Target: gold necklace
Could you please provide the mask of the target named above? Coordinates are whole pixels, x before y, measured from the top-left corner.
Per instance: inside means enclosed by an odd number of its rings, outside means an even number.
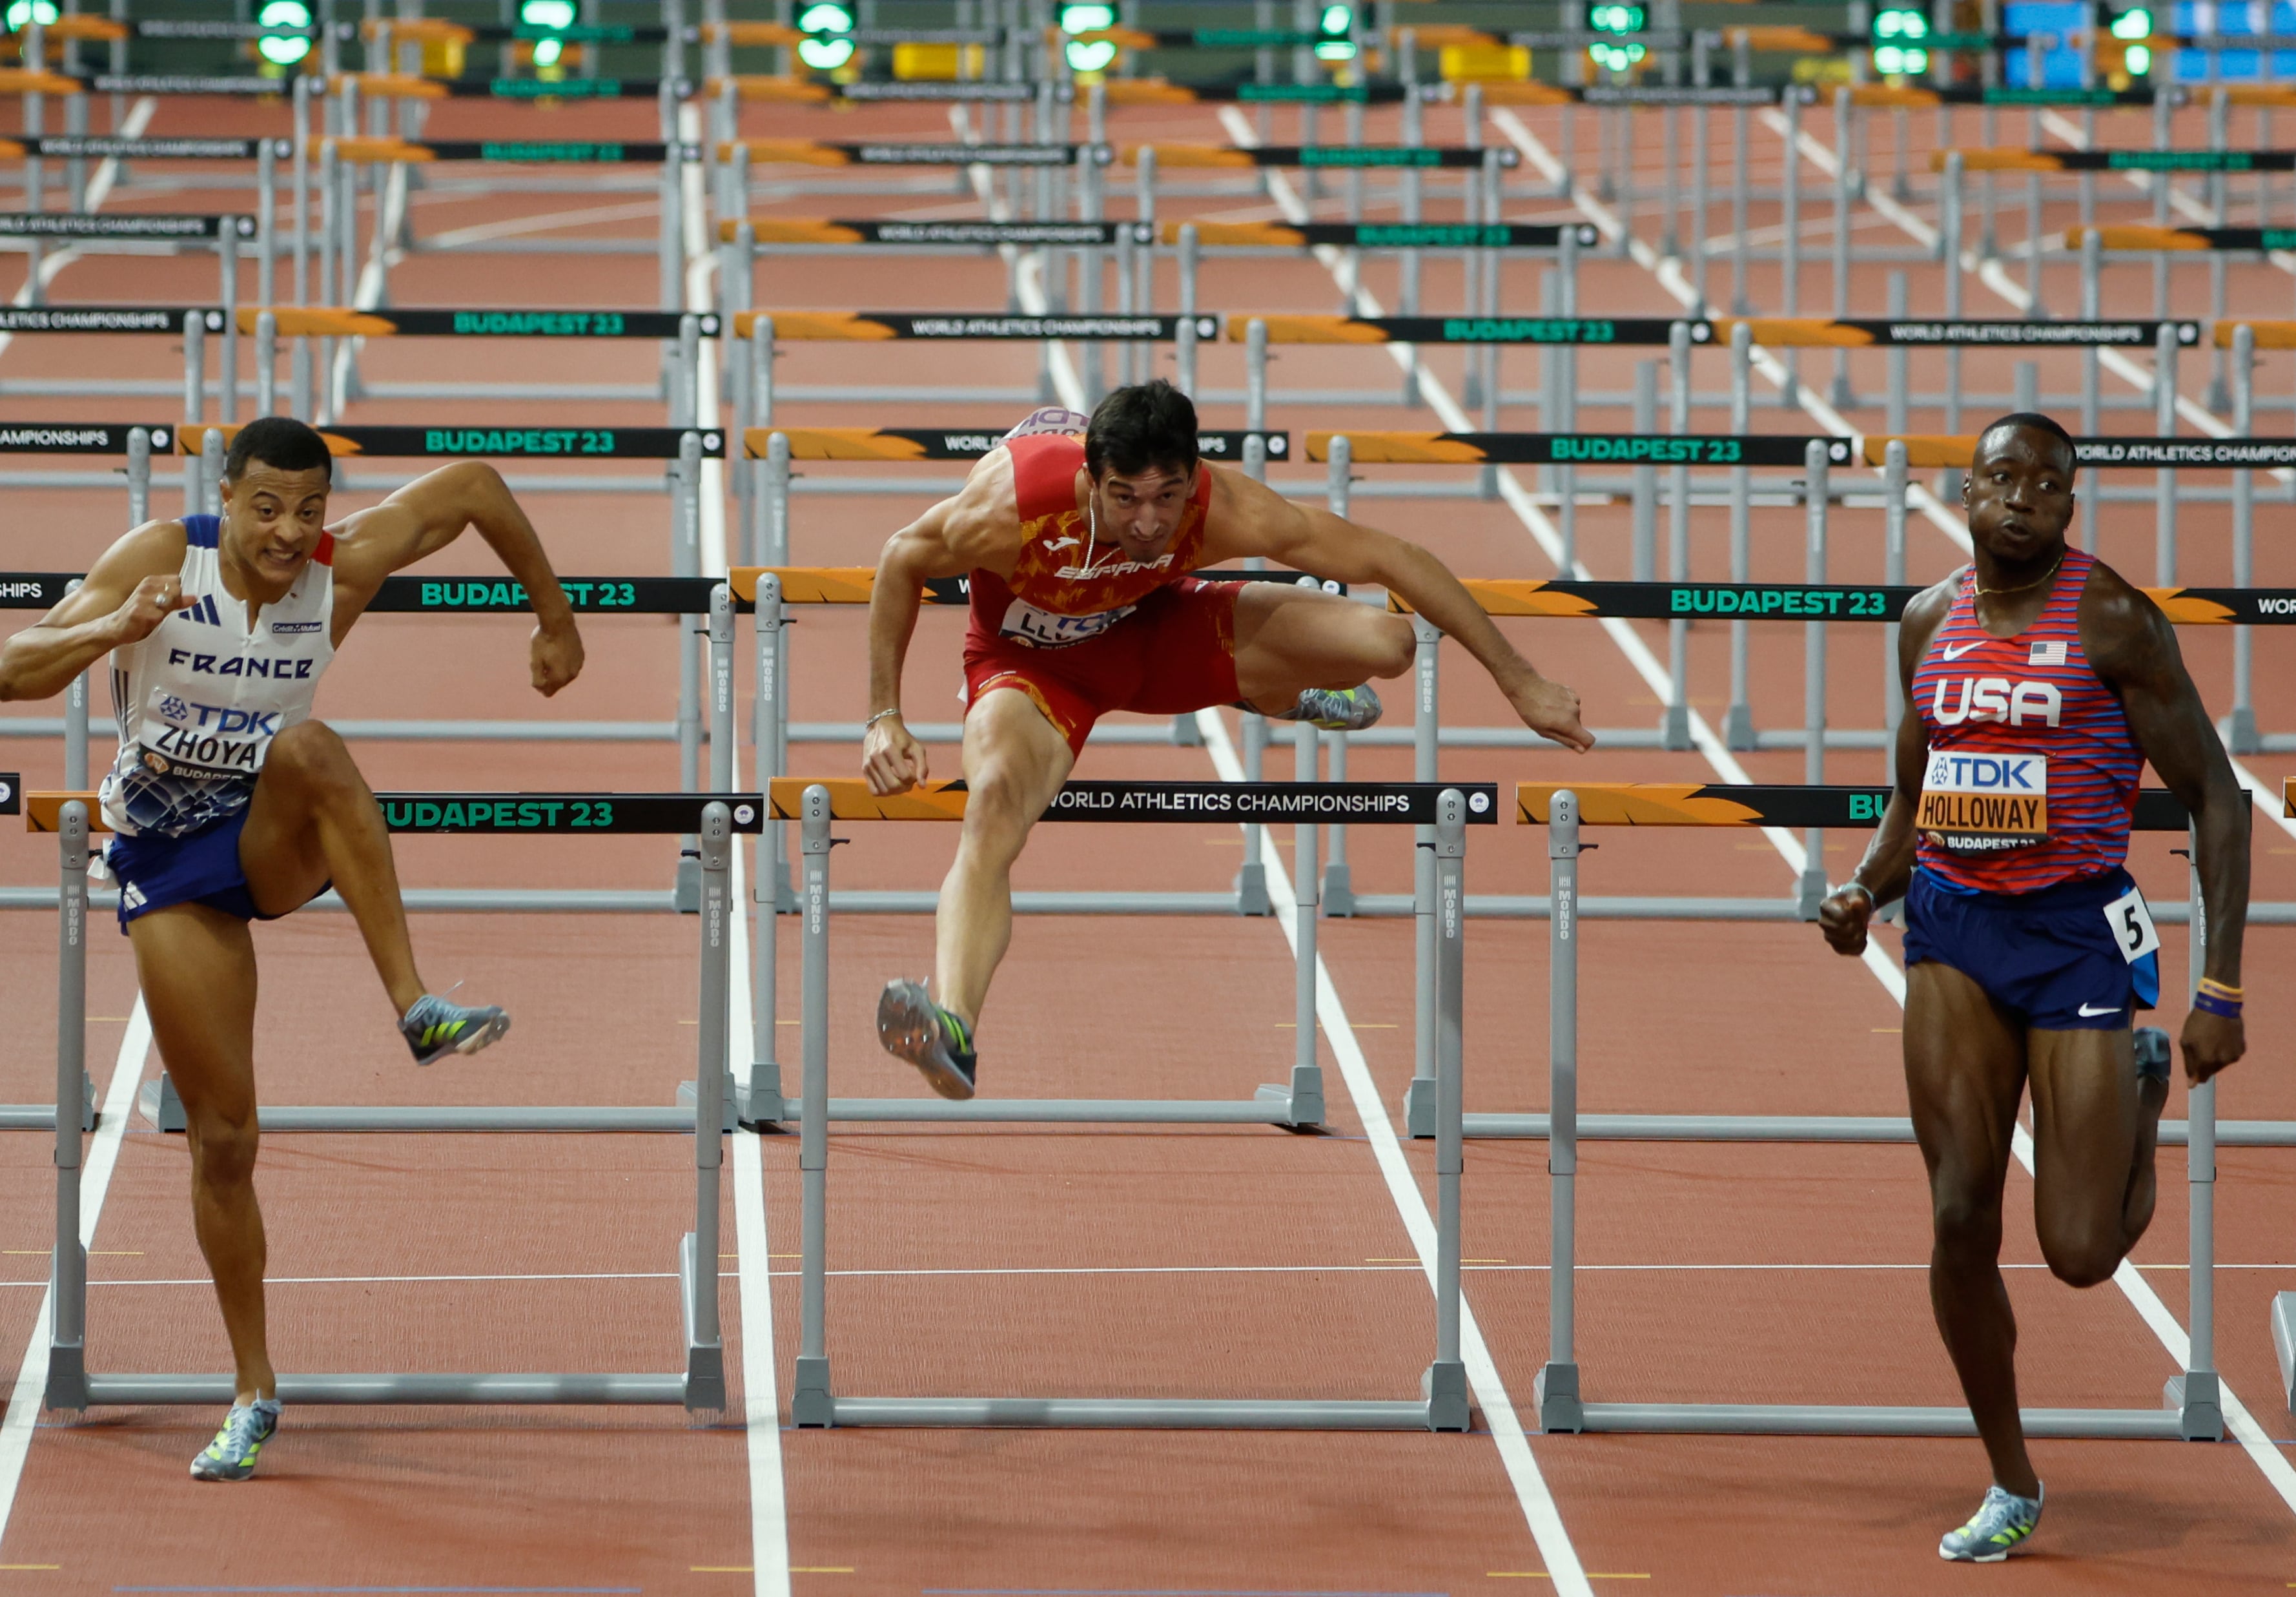
[[[2042,577],[2026,584],[2013,587],[1988,589],[1980,584],[1975,586],[1972,597],[1990,597],[2028,591],[2051,580],[2062,566],[2066,555],[2061,553],[2059,559]]]

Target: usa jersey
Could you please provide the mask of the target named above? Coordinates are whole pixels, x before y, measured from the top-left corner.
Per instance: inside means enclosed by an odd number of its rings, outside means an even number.
[[[179,836],[196,832],[246,806],[274,737],[309,716],[319,676],[332,658],[332,536],[323,533],[311,560],[279,602],[262,606],[250,629],[248,605],[226,592],[219,572],[218,517],[184,516],[188,539],[180,581],[189,606],[170,614],[142,642],[112,651],[111,681],[119,739],[119,758],[101,786],[100,803],[106,823],[116,834]]]
[[[1974,568],[1963,572],[1951,607],[1914,674],[1913,700],[1930,742],[1917,818],[1919,864],[1951,884],[1989,893],[2022,893],[2116,869],[2125,860],[2143,761],[2120,701],[2087,661],[2079,636],[2078,605],[2095,558],[2069,547],[2040,616],[2013,638],[1993,638],[1977,620]]]

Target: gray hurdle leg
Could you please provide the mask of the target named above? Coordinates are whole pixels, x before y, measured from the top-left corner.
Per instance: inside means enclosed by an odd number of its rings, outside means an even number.
[[[801,1236],[800,1342],[792,1376],[791,1418],[799,1428],[830,1427],[835,1419],[825,1337],[826,1134],[828,1113],[828,871],[831,816],[828,789],[817,784],[807,786],[801,799],[800,844],[803,867],[802,928],[802,1101],[800,1116]]]
[[[1438,1044],[1437,998],[1432,974],[1436,957],[1434,828],[1423,826],[1414,828],[1414,1070],[1402,1105],[1406,1132],[1414,1139],[1436,1134],[1438,1099],[1436,1056]],[[1418,701],[1414,728],[1414,781],[1437,781],[1439,726],[1436,714],[1441,632],[1416,613],[1411,618],[1416,642],[1415,665]]]
[[[1317,825],[1302,821],[1295,826],[1295,857],[1292,868],[1295,913],[1295,1057],[1289,1086],[1262,1085],[1255,1095],[1261,1100],[1287,1102],[1289,1113],[1284,1124],[1295,1129],[1319,1127],[1324,1116],[1324,1092],[1317,1046],[1317,916],[1319,861]],[[1304,720],[1292,724],[1296,759],[1295,778],[1303,785],[1316,781],[1318,729]]]
[[[2216,1085],[2213,1081],[2189,1089],[2187,1122],[2189,1351],[2184,1373],[2169,1379],[2163,1389],[2164,1406],[2178,1412],[2181,1433],[2188,1440],[2221,1441],[2225,1434],[2219,1382],[2214,1362],[2214,1197],[2216,1133]],[[2200,885],[2198,830],[2188,828],[2188,984],[2194,991],[2204,970],[2208,933],[2206,906]]]
[[[52,1309],[48,1369],[44,1398],[46,1408],[73,1412],[88,1404],[85,1350],[86,1255],[80,1239],[81,1130],[85,1106],[86,958],[86,954],[88,811],[76,799],[63,805],[59,823],[61,883],[55,1116],[56,1230],[52,1267]]]
[[[1548,850],[1551,875],[1549,1161],[1551,1207],[1549,1354],[1535,1382],[1539,1428],[1546,1432],[1582,1431],[1584,1417],[1575,1353],[1575,1194],[1577,1127],[1577,1041],[1578,854],[1578,803],[1575,793],[1565,789],[1553,795],[1548,818]]]
[[[786,1114],[777,1057],[777,914],[787,891],[786,863],[781,851],[782,825],[774,819],[770,795],[773,778],[782,774],[784,745],[775,645],[783,621],[779,577],[768,572],[758,579],[753,622],[753,640],[757,690],[753,713],[753,787],[765,799],[761,826],[754,850],[751,879],[753,1030],[750,1071],[736,1090],[736,1110],[743,1124],[760,1125],[781,1121]]]
[[[2265,752],[2252,705],[2253,630],[2242,624],[2233,630],[2233,705],[2219,730],[2234,754],[2254,754]],[[2252,471],[2243,467],[2233,473],[2233,585],[2242,589],[2253,581],[2254,482]],[[2243,322],[2234,328],[2232,367],[2234,437],[2252,436],[2255,338],[2253,327]]]
[[[1826,623],[1820,620],[1806,622],[1805,782],[1814,786],[1824,783],[1824,756],[1826,654]],[[1826,544],[1829,487],[1828,443],[1813,439],[1806,449],[1807,530],[1807,580],[1815,586],[1826,583]],[[1822,828],[1806,830],[1807,858],[1799,885],[1799,912],[1802,919],[1814,921],[1827,890]]]
[[[1463,1103],[1464,973],[1465,797],[1458,789],[1446,789],[1439,797],[1435,858],[1440,910],[1436,978],[1440,1011],[1438,1079],[1436,1263],[1437,1351],[1422,1380],[1431,1431],[1466,1431],[1471,1426],[1471,1404],[1461,1351],[1461,1186],[1464,1163]]]
[[[701,875],[701,957],[694,1132],[696,1192],[695,1229],[683,1239],[680,1259],[683,1327],[686,1354],[683,1405],[690,1412],[720,1411],[726,1407],[724,1354],[719,1318],[719,1223],[725,1120],[722,1107],[730,1082],[728,1050],[732,905],[730,890],[731,815],[724,803],[712,803],[704,808],[700,836]]]

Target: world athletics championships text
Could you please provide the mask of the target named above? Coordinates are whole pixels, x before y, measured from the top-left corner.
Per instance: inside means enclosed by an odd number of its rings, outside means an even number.
[[[1357,816],[1409,813],[1412,797],[1406,793],[1353,793],[1317,794],[1141,790],[1079,793],[1065,789],[1056,794],[1047,812],[1084,811],[1118,815],[1201,816],[1222,819],[1237,816],[1276,819],[1324,816]]]

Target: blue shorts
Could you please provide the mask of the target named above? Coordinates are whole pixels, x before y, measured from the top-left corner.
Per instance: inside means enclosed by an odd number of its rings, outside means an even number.
[[[240,859],[239,846],[249,810],[244,806],[198,831],[180,836],[149,835],[112,837],[104,858],[120,888],[118,918],[124,935],[130,922],[152,910],[193,901],[243,920],[269,920],[282,918],[260,913],[252,899]]]
[[[1958,887],[1924,868],[1916,868],[1906,901],[1904,958],[1907,966],[1929,960],[1956,968],[1973,980],[1995,1003],[2033,1030],[2121,1029],[2131,1025],[2133,1008],[2152,1008],[2160,994],[2157,951],[2128,959],[2104,910],[2135,889],[2128,872],[2119,869],[2021,894],[1974,892]]]

